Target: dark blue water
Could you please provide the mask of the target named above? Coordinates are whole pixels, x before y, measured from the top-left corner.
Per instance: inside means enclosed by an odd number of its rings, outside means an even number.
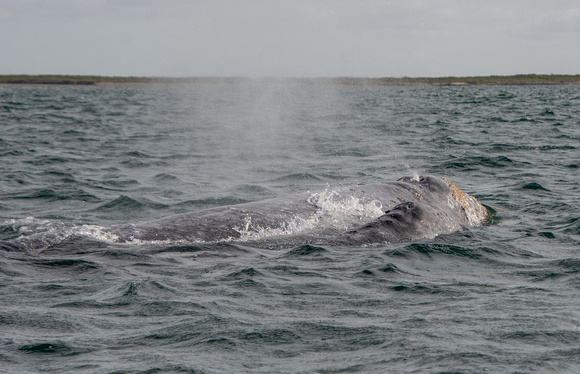
[[[9,241],[55,234],[60,239],[47,248],[0,252],[0,372],[101,373],[309,373],[368,372],[407,373],[576,373],[580,371],[580,86],[470,87],[401,87],[324,85],[304,82],[255,80],[247,82],[165,86],[70,87],[51,86],[0,86],[0,240]],[[343,185],[384,182],[419,173],[445,177],[495,211],[494,224],[413,242],[362,247],[329,247],[295,246],[289,249],[265,250],[229,241],[202,248],[181,243],[118,244],[103,235],[102,228],[115,224],[139,222],[191,211]]]

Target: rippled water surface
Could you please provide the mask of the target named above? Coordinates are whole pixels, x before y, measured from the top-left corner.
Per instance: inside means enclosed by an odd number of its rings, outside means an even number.
[[[406,87],[326,85],[306,82],[252,80],[247,82],[163,86],[68,87],[64,86],[0,86],[0,241],[62,233],[62,240],[46,249],[0,250],[0,372],[117,373],[232,373],[390,372],[397,373],[576,373],[580,371],[580,198],[580,86],[468,87]],[[299,245],[273,251],[227,242],[204,246],[179,243],[115,244],[99,236],[99,227],[145,221],[186,212],[338,186],[393,181],[402,176],[427,174],[445,177],[495,211],[492,225],[402,244],[359,247],[324,247]]]

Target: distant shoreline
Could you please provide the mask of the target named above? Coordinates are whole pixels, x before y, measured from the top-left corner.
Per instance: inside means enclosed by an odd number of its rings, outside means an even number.
[[[265,81],[278,82],[290,82],[316,84],[368,85],[415,86],[464,86],[487,85],[561,85],[580,84],[580,75],[550,75],[522,74],[521,75],[499,76],[440,77],[367,78],[347,77],[325,78],[255,78],[233,77],[193,77],[175,78],[153,77],[126,77],[104,76],[66,75],[0,75],[0,84],[59,85],[115,85],[148,84],[181,84],[214,83],[259,82]]]

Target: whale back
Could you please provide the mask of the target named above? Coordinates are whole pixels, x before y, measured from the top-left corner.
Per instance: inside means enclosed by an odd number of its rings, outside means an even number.
[[[46,248],[64,241],[74,240],[79,237],[114,243],[177,245],[191,243],[245,242],[258,248],[281,248],[304,244],[339,245],[363,245],[377,243],[394,243],[434,237],[439,234],[462,230],[463,227],[484,225],[489,221],[490,213],[482,204],[446,179],[432,176],[419,177],[405,177],[394,182],[346,187],[329,188],[317,193],[306,192],[284,197],[202,210],[137,224],[126,224],[109,227],[77,227],[61,232],[51,231],[8,241],[0,242],[0,248],[9,251]]]
[[[229,241],[258,241],[263,238],[296,236],[306,242],[337,244],[350,244],[389,243],[433,237],[439,234],[461,230],[463,226],[484,225],[489,216],[487,209],[474,198],[443,178],[427,176],[418,178],[404,177],[395,182],[329,189],[315,194],[305,193],[279,198],[203,210],[136,225],[125,225],[112,228],[112,232],[123,242],[148,242],[171,241],[204,242]]]

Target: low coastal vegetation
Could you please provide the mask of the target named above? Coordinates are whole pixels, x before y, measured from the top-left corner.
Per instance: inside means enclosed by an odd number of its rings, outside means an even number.
[[[368,79],[354,78],[336,78],[337,81],[347,83],[352,80],[353,83],[364,83],[394,85],[441,85],[445,86],[478,85],[529,85],[560,84],[580,84],[580,74],[576,75],[547,75],[525,74],[520,75],[500,76],[499,75],[485,76],[453,77],[414,77],[392,78],[372,78]]]
[[[179,78],[157,77],[128,77],[106,76],[64,75],[0,75],[0,84],[47,84],[70,85],[97,85],[120,84],[181,84],[204,83],[222,83],[246,81],[275,80],[308,83],[326,83],[350,85],[424,85],[447,86],[480,85],[546,85],[569,84],[580,84],[580,75],[553,75],[521,74],[520,75],[500,76],[435,77],[369,78],[346,77],[326,78],[253,78],[231,77],[193,77]]]

